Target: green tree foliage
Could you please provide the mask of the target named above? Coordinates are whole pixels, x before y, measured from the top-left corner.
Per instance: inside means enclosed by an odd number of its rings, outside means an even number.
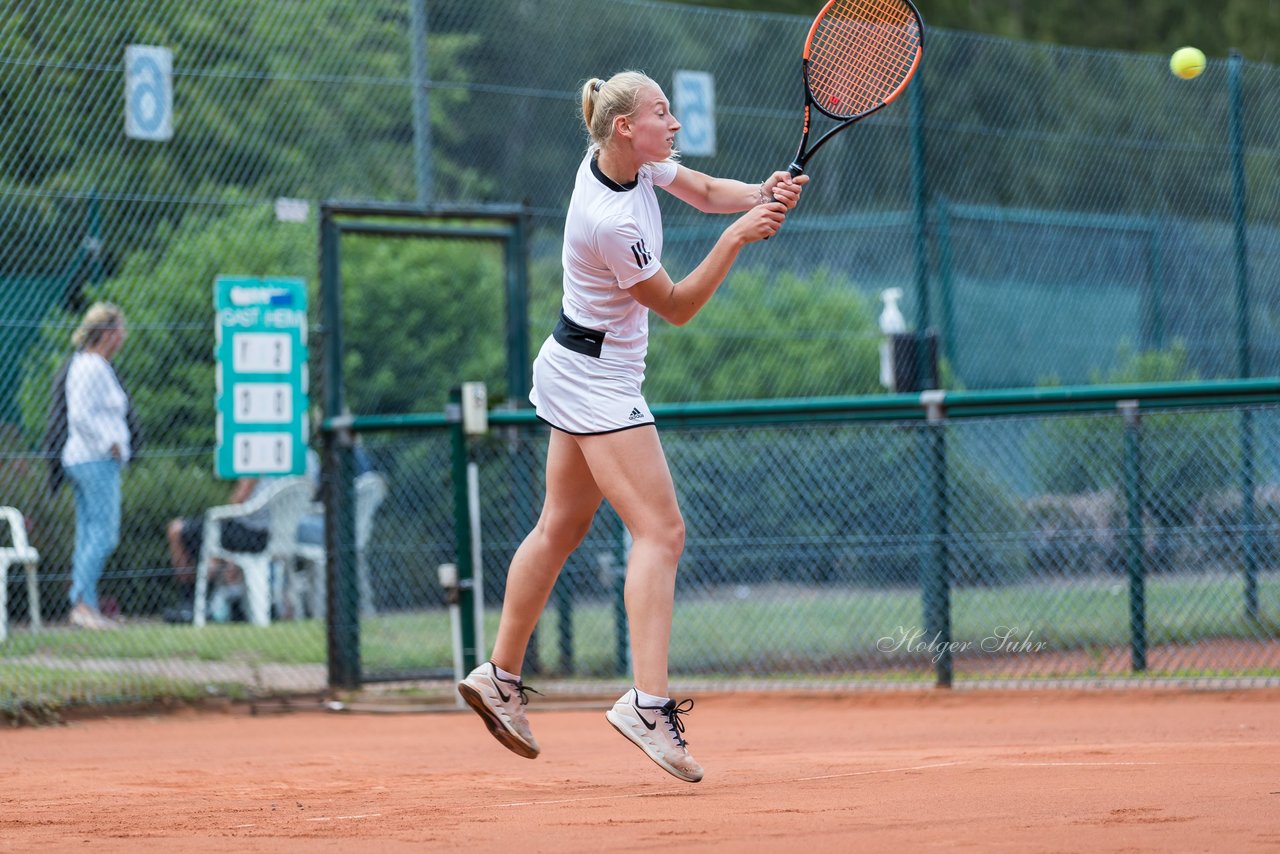
[[[1108,0],[916,0],[927,24],[947,29],[975,31],[1012,38],[1118,50],[1162,53],[1185,44],[1197,45],[1209,55],[1221,57],[1233,46],[1256,61],[1275,62],[1280,55],[1280,6],[1269,0],[1224,0],[1211,4],[1186,3],[1179,0],[1132,0],[1123,4]],[[821,8],[821,0],[674,0],[696,5],[812,16]]]
[[[709,305],[684,329],[673,328],[654,316],[651,320],[651,343],[645,391],[651,401],[676,400],[762,399],[794,396],[814,385],[814,375],[828,378],[820,386],[841,389],[845,395],[878,393],[878,332],[871,302],[845,278],[823,270],[805,279],[789,272],[771,273],[759,267],[733,272]]]
[[[294,5],[235,0],[195,6],[171,0],[123,6],[111,15],[86,0],[54,4],[17,0],[0,20],[6,62],[0,66],[0,190],[21,214],[0,216],[0,263],[33,274],[33,259],[61,271],[75,254],[85,197],[102,197],[104,263],[110,271],[166,221],[177,223],[192,207],[167,204],[170,199],[218,201],[231,189],[259,199],[285,195],[306,198],[406,198],[415,188],[414,160],[405,154],[413,139],[408,4],[400,0],[374,0],[360,5],[342,0],[315,0],[299,15]],[[433,82],[430,119],[441,146],[434,152],[441,193],[486,192],[491,186],[470,158],[449,159],[463,131],[450,118],[469,97],[459,57],[480,38],[466,33],[433,36],[428,45]],[[120,89],[123,52],[128,44],[162,44],[174,51],[174,138],[163,144],[124,138]],[[160,188],[164,195],[137,196]]]
[[[349,402],[354,411],[368,414],[440,411],[446,403],[450,388],[464,380],[484,381],[493,400],[506,397],[506,350],[502,252],[496,244],[483,245],[468,241],[419,240],[399,241],[348,237],[343,241],[344,362]]]
[[[486,380],[496,397],[505,395],[502,260],[499,248],[480,249],[472,242],[375,240],[347,237],[342,244],[344,287],[344,362],[350,406],[361,413],[437,411],[444,406],[449,388],[463,377]],[[87,295],[116,302],[125,309],[132,334],[117,364],[135,400],[151,450],[199,452],[213,446],[215,373],[212,286],[218,274],[293,278],[315,267],[315,223],[277,223],[269,207],[229,207],[222,216],[187,219],[181,227],[163,226],[153,249],[139,251],[125,260],[118,274]],[[47,381],[67,352],[66,331],[78,322],[74,315],[61,315],[48,327],[45,366],[29,372],[21,392],[28,440],[34,441],[42,428],[48,399]],[[319,317],[318,283],[310,281],[312,323]],[[313,376],[317,376],[321,339],[312,335]]]
[[[646,398],[652,403],[726,399],[763,399],[801,396],[806,388],[829,388],[842,395],[880,394],[878,350],[880,334],[876,319],[881,304],[843,276],[825,268],[800,276],[783,264],[776,268],[753,266],[741,260],[706,307],[685,327],[673,327],[651,312],[645,387]],[[559,264],[543,258],[531,264],[530,330],[532,357],[550,333],[563,296]],[[682,262],[699,260],[686,251]],[[763,254],[774,247],[759,247]]]
[[[458,4],[432,21],[432,32],[441,39],[461,39],[479,30],[490,36],[465,43],[454,56],[475,83],[466,125],[453,127],[453,137],[434,140],[451,162],[483,163],[490,183],[453,196],[480,200],[498,197],[526,201],[539,208],[562,212],[572,190],[572,169],[588,141],[582,118],[578,87],[590,76],[606,77],[624,69],[639,69],[665,84],[677,69],[751,67],[751,74],[723,74],[716,79],[717,103],[759,105],[764,97],[789,106],[795,91],[760,90],[758,75],[794,80],[795,56],[772,50],[773,31],[746,20],[726,31],[724,15],[665,14],[623,2],[591,4],[589,23],[565,15],[586,14],[588,7],[528,3]],[[797,124],[776,128],[753,114],[736,111],[718,117],[721,154],[714,161],[715,173],[758,182],[774,170],[785,167],[798,139]],[[688,158],[685,163],[695,169],[711,168],[704,158]],[[433,85],[432,96],[452,88],[446,83]],[[626,34],[619,38],[594,38],[587,33]],[[563,56],[557,48],[571,40],[572,50]],[[433,79],[438,75],[436,57],[431,62]],[[516,98],[507,90],[519,86]]]

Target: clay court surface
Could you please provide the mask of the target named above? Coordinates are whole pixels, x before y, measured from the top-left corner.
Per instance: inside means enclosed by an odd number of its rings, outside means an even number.
[[[241,711],[85,720],[63,726],[0,731],[0,851],[631,851],[888,851],[954,849],[976,851],[1280,851],[1280,691],[1195,692],[1158,689],[1145,691],[902,692],[823,696],[703,694],[688,719],[690,744],[708,772],[704,782],[692,786],[668,777],[611,729],[600,708],[548,709],[553,697],[530,714],[544,754],[531,762],[504,751],[471,713],[389,714],[313,712],[251,716]]]

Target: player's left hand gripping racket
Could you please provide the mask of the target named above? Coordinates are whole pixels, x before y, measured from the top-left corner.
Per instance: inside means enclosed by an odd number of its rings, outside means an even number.
[[[923,24],[919,12],[909,0],[830,0],[817,16],[809,32],[803,55],[803,72],[805,88],[803,135],[798,151],[788,170],[792,176],[802,175],[810,158],[835,134],[887,105],[903,92],[919,67],[923,50]],[[841,123],[824,133],[812,147],[808,147],[812,108]]]

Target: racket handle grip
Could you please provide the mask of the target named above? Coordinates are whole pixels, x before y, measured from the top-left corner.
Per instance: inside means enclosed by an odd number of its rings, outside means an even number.
[[[789,174],[794,178],[804,173],[804,167],[795,161],[788,167]],[[769,238],[765,236],[764,240],[768,240]]]
[[[804,166],[797,162],[793,162],[788,168],[788,172],[792,178],[794,178],[804,174]],[[776,199],[772,199],[771,200],[776,201]]]

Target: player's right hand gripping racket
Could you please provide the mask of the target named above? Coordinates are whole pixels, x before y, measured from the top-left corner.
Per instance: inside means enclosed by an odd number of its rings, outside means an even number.
[[[919,13],[910,0],[830,0],[817,16],[809,32],[803,55],[803,73],[805,88],[803,135],[798,151],[788,170],[793,177],[803,173],[809,160],[833,135],[889,104],[904,91],[919,66],[923,50],[923,24]],[[812,108],[839,122],[808,149]]]

